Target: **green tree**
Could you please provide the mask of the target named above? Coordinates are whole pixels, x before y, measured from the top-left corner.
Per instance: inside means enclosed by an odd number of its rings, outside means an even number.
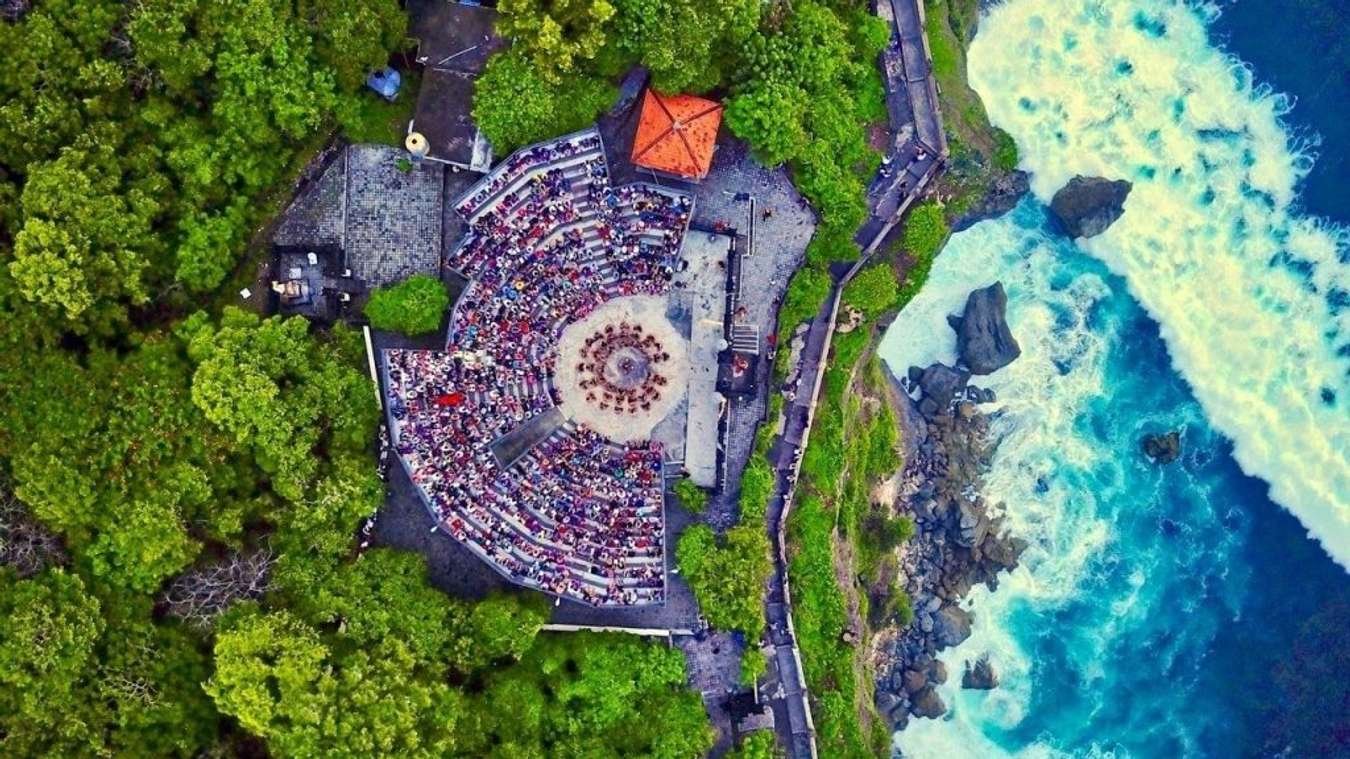
[[[314,627],[342,626],[346,638],[360,646],[375,646],[382,640],[396,638],[404,642],[415,656],[424,663],[445,662],[466,627],[464,605],[428,585],[425,560],[417,554],[380,548],[367,552],[357,561],[343,565],[325,581],[294,589],[295,607]]]
[[[615,0],[616,14],[608,47],[610,56],[617,56],[617,60],[607,62],[605,68],[617,71],[638,60],[652,71],[652,85],[665,92],[702,92],[716,87],[725,77],[724,66],[734,59],[734,50],[754,32],[760,16],[761,3],[751,0]]]
[[[255,477],[242,468],[248,460],[232,451],[228,439],[216,431],[190,400],[191,366],[176,340],[157,338],[124,356],[103,349],[90,352],[83,365],[55,350],[24,366],[25,383],[5,387],[4,398],[10,411],[0,426],[13,436],[0,450],[10,456],[15,491],[47,526],[61,533],[101,586],[146,594],[191,562],[200,547],[188,528],[190,524],[198,535],[228,542],[237,537],[246,518],[259,512]]]
[[[681,653],[646,641],[618,636],[584,633],[542,636],[517,665],[489,672],[481,699],[461,722],[462,750],[469,755],[530,756],[546,755],[600,757],[646,756],[675,758],[705,755],[715,738],[698,696],[684,688],[685,670]]]
[[[197,364],[192,383],[192,399],[208,420],[253,452],[257,464],[270,475],[273,489],[285,499],[298,503],[321,471],[315,451],[329,443],[349,451],[360,450],[370,439],[378,414],[367,377],[354,368],[339,362],[326,347],[308,335],[309,322],[301,318],[261,320],[256,316],[231,307],[226,309],[218,329],[210,326],[202,315],[190,320],[183,331],[190,341],[189,354]]]
[[[109,0],[51,0],[35,4],[19,23],[0,23],[0,50],[6,51],[0,67],[0,164],[26,175],[30,163],[54,158],[61,147],[72,144],[97,121],[122,114],[128,101],[125,91],[125,74],[117,64],[100,56],[123,12],[123,4]]]
[[[374,656],[361,649],[343,653],[325,642],[318,632],[287,611],[264,613],[255,608],[243,608],[224,619],[215,644],[216,672],[204,687],[222,712],[232,715],[249,731],[265,739],[274,755],[284,757],[332,756],[337,757],[365,757],[375,755],[422,757],[442,756],[454,748],[454,727],[459,708],[457,694],[441,680],[418,670],[413,655],[400,639],[384,639]]]
[[[397,284],[378,288],[371,293],[364,311],[374,329],[399,332],[408,335],[417,335],[435,332],[440,328],[450,302],[449,296],[442,282],[437,278],[424,274],[416,274]]]
[[[459,645],[457,660],[461,665],[471,667],[482,666],[500,659],[518,659],[529,650],[539,631],[548,620],[549,608],[543,597],[514,594],[496,594],[474,605],[468,616],[466,634]]]
[[[711,528],[704,524],[692,525],[680,538],[676,551],[677,562],[682,574],[693,590],[703,612],[714,627],[723,630],[741,630],[749,641],[757,640],[762,633],[764,624],[762,608],[764,588],[772,567],[769,555],[769,543],[763,523],[750,521],[727,530],[723,544],[719,545]]]
[[[96,727],[89,723],[89,708],[84,691],[96,662],[96,645],[103,628],[98,602],[86,592],[80,579],[59,569],[50,569],[28,580],[17,580],[10,570],[0,568],[0,660],[0,744],[10,756],[34,755],[48,751],[81,750],[88,753],[97,743]]]
[[[376,0],[372,2],[352,3],[341,0],[299,0],[300,14],[317,36],[317,51],[319,60],[334,71],[339,87],[349,92],[359,90],[370,72],[385,67],[390,52],[403,43],[407,27],[407,14],[396,0]]]
[[[688,478],[681,478],[674,486],[674,492],[682,506],[691,513],[700,514],[706,510],[709,497],[707,491],[696,485]]]
[[[606,27],[617,11],[607,0],[503,0],[499,4],[498,33],[512,41],[539,71],[546,82],[561,82],[564,74],[572,73],[580,62],[594,58],[606,41]]]
[[[25,298],[47,307],[77,328],[86,321],[115,321],[124,317],[126,305],[144,304],[149,298],[143,277],[163,248],[152,230],[162,211],[160,200],[168,191],[167,183],[157,174],[137,178],[126,174],[112,144],[85,144],[65,149],[56,160],[34,165],[22,192],[23,222],[15,237],[10,272]]]
[[[805,122],[808,94],[795,84],[771,80],[750,84],[730,100],[725,113],[728,127],[738,136],[750,143],[754,147],[756,159],[768,166],[776,166],[798,156],[809,140]]]
[[[577,71],[558,83],[549,82],[524,54],[514,49],[493,56],[475,84],[473,112],[475,122],[498,151],[508,151],[524,145],[580,129],[588,125],[613,102],[618,90],[603,79]]]

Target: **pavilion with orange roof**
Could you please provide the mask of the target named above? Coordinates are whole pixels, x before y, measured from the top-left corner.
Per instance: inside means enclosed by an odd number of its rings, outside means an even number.
[[[631,160],[635,165],[693,180],[700,180],[706,176],[710,168],[723,109],[720,103],[692,95],[664,95],[649,87],[645,94],[632,149]]]

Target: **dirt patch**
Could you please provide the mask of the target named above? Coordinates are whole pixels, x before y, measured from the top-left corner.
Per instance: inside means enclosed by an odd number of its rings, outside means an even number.
[[[842,539],[837,531],[831,536],[834,577],[836,584],[844,595],[848,620],[848,629],[861,638],[864,630],[860,613],[860,601],[856,586],[852,579],[855,573],[854,548],[848,540]]]

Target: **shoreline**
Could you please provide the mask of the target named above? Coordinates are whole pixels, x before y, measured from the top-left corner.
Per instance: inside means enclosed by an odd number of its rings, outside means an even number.
[[[909,597],[909,611],[898,625],[885,626],[875,632],[871,655],[876,664],[876,706],[895,731],[904,730],[911,717],[939,718],[947,709],[936,689],[951,676],[937,654],[968,639],[974,614],[964,603],[969,592],[980,583],[996,591],[1000,573],[1014,569],[1027,542],[1006,532],[1003,525],[1003,504],[989,504],[980,492],[996,446],[989,433],[990,414],[980,409],[979,403],[993,401],[992,393],[967,384],[969,376],[940,364],[923,371],[924,380],[912,379],[920,370],[911,368],[903,380],[883,358],[890,403],[895,414],[903,448],[903,465],[887,483],[888,497],[896,514],[914,522],[914,535],[897,549],[897,574],[893,583]],[[962,687],[987,689],[997,686],[997,675],[983,659],[966,662]],[[954,378],[954,393],[942,403],[934,402],[936,375]],[[910,394],[918,389],[921,401]]]

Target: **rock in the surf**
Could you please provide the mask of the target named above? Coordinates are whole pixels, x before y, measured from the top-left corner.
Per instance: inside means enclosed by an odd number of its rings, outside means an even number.
[[[997,675],[987,657],[981,657],[972,666],[970,662],[966,662],[966,667],[962,680],[962,688],[974,690],[989,690],[998,686],[999,680]]]
[[[1141,447],[1146,456],[1156,463],[1163,465],[1170,464],[1180,456],[1181,452],[1180,433],[1176,430],[1159,435],[1146,435],[1141,442]]]
[[[946,411],[954,398],[963,393],[970,376],[969,372],[953,368],[940,363],[934,363],[922,371],[919,385],[926,400],[932,400],[938,412]]]
[[[1075,176],[1054,195],[1049,207],[1071,238],[1088,238],[1102,233],[1122,215],[1124,203],[1132,188],[1132,184],[1125,180],[1110,180],[1098,177]]]
[[[963,315],[959,317],[949,316],[947,321],[957,331],[957,345],[961,363],[974,375],[988,375],[1007,365],[1020,356],[1020,347],[1011,333],[1006,321],[1007,295],[1000,281],[991,286],[971,292],[967,300]]]

